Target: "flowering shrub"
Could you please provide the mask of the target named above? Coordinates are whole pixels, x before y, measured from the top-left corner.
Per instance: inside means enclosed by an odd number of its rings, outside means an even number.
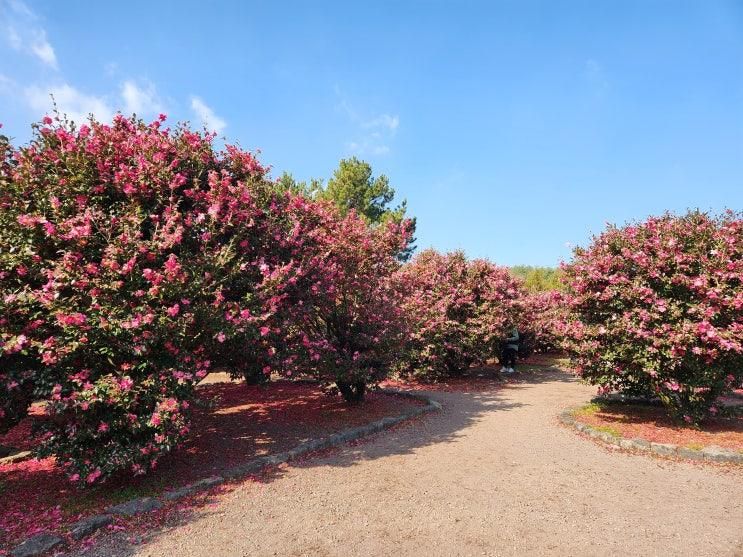
[[[164,116],[151,124],[118,116],[110,126],[93,121],[78,128],[58,118],[45,117],[28,146],[14,151],[5,137],[0,138],[0,415],[0,432],[18,423],[34,400],[46,401],[46,419],[37,424],[43,433],[39,455],[55,455],[73,479],[93,483],[125,467],[142,474],[189,432],[188,412],[195,383],[216,365],[254,381],[268,377],[272,371],[288,375],[310,371],[322,379],[336,382],[347,399],[361,399],[367,383],[382,377],[401,338],[398,297],[389,279],[399,266],[396,256],[410,241],[409,221],[370,227],[352,211],[343,218],[332,205],[312,201],[275,187],[252,155],[229,145],[219,154],[213,149],[212,138],[183,128],[163,129]]]
[[[715,401],[722,394],[741,385],[743,372],[743,219],[732,211],[716,218],[696,211],[682,216],[667,215],[620,228],[611,227],[595,239],[588,249],[576,249],[574,260],[563,268],[570,288],[569,303],[571,313],[567,345],[581,377],[599,386],[601,392],[617,391],[658,396],[674,417],[693,424],[718,411]]]
[[[155,465],[159,457],[188,433],[188,410],[194,384],[216,363],[234,358],[226,348],[232,339],[259,338],[265,298],[270,299],[262,253],[272,250],[286,223],[274,216],[277,201],[263,169],[251,155],[229,145],[222,154],[213,150],[212,137],[181,129],[161,129],[164,116],[151,124],[118,116],[110,126],[93,121],[79,128],[46,116],[28,147],[12,151],[5,142],[0,178],[0,430],[5,430],[24,415],[32,399],[47,400],[40,455],[54,454],[73,478],[92,483],[128,466],[137,474]],[[242,353],[257,352],[263,347],[257,342]]]
[[[400,314],[400,294],[390,279],[400,266],[397,256],[409,242],[411,230],[409,221],[391,222],[371,228],[353,211],[343,217],[333,205],[309,201],[301,197],[293,197],[289,208],[290,218],[296,221],[295,231],[300,243],[293,249],[293,265],[298,271],[293,278],[285,281],[284,302],[281,307],[271,308],[273,317],[260,332],[272,341],[273,358],[265,370],[286,374],[309,373],[324,381],[334,382],[348,401],[362,400],[366,384],[378,381],[385,376],[403,338],[403,321]]]
[[[460,373],[476,362],[482,362],[499,355],[501,342],[507,329],[518,322],[521,309],[519,302],[520,290],[517,282],[505,268],[498,267],[484,260],[468,261],[462,252],[455,252],[443,255],[430,249],[419,254],[409,263],[404,266],[398,275],[399,288],[406,294],[403,307],[410,329],[403,358],[399,367],[401,372],[425,379],[434,380]]]
[[[554,290],[539,292],[531,292],[522,297],[522,307],[523,311],[520,315],[520,321],[518,327],[520,334],[525,337],[525,342],[520,345],[519,356],[525,357],[534,352],[540,353],[557,351],[561,349],[566,312],[566,303],[564,294],[559,291]]]

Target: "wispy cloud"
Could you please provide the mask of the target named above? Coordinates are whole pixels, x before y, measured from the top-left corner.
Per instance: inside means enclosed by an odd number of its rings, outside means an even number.
[[[120,111],[126,115],[136,114],[141,117],[148,117],[153,116],[165,110],[154,85],[149,83],[142,86],[133,80],[126,80],[122,84],[118,95],[98,95],[86,93],[67,83],[44,86],[35,85],[26,88],[22,91],[28,105],[38,113],[48,113],[56,106],[59,111],[78,124],[87,120],[89,115],[93,114],[99,121],[110,121],[116,112]],[[2,90],[2,80],[0,80],[0,90]]]
[[[390,150],[389,146],[382,144],[376,144],[369,141],[361,140],[361,143],[352,141],[347,144],[348,150],[359,155],[369,154],[378,156],[388,154]]]
[[[380,116],[361,123],[362,127],[367,129],[384,128],[394,133],[399,126],[399,117],[395,115],[381,114]]]
[[[90,114],[102,121],[110,121],[115,111],[104,97],[84,93],[67,83],[49,87],[30,86],[25,89],[25,96],[30,107],[39,113],[48,113],[55,104],[60,112],[66,115],[72,120],[78,123],[85,122]]]
[[[55,51],[48,39],[46,32],[40,25],[37,17],[28,6],[19,0],[7,0],[0,3],[0,30],[9,46],[17,51],[26,53],[35,57],[45,65],[54,69],[58,69],[58,65]]]
[[[132,80],[126,80],[121,87],[121,95],[123,103],[123,110],[125,114],[136,114],[141,117],[154,115],[165,111],[164,106],[159,97],[155,85],[149,82],[141,86]]]
[[[334,92],[338,98],[337,109],[346,115],[351,124],[356,128],[354,139],[347,142],[346,148],[354,154],[379,156],[388,154],[391,150],[389,143],[395,135],[400,124],[399,116],[387,113],[369,116],[360,113],[337,85]]]
[[[216,114],[213,109],[206,104],[202,99],[196,96],[191,96],[191,107],[196,116],[200,120],[201,124],[211,131],[221,134],[224,129],[227,125],[227,122]]]

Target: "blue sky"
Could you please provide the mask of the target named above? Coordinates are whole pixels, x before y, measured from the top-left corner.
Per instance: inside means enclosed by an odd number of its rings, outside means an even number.
[[[162,110],[171,118],[205,125],[247,148],[262,150],[261,160],[300,179],[329,177],[341,157],[356,155],[370,162],[377,173],[385,173],[418,220],[418,246],[447,250],[461,248],[474,257],[487,257],[501,264],[554,265],[570,256],[570,245],[584,245],[609,222],[620,223],[669,210],[743,208],[743,2],[694,1],[510,2],[321,2],[111,2],[0,0],[0,120],[19,144],[29,139],[30,123],[46,113],[50,91],[64,111],[80,117],[90,111],[105,119],[118,109],[151,118]]]

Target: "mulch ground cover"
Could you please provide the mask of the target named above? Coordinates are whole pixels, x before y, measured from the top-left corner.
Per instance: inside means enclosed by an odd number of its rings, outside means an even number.
[[[638,438],[657,443],[666,443],[696,449],[714,445],[732,450],[743,451],[743,416],[733,417],[720,417],[707,421],[698,429],[680,425],[669,418],[662,407],[657,405],[631,404],[593,404],[576,413],[576,418],[583,423],[625,438]]]
[[[77,520],[100,512],[110,505],[139,496],[155,495],[205,477],[218,474],[255,457],[283,451],[305,441],[329,435],[335,432],[401,413],[421,402],[371,391],[362,405],[347,405],[340,397],[327,395],[317,385],[301,382],[279,381],[260,387],[231,381],[224,375],[215,377],[198,388],[202,399],[211,403],[195,410],[191,436],[183,446],[161,460],[157,469],[146,476],[135,478],[125,475],[93,488],[80,488],[68,481],[53,458],[0,465],[0,555],[27,537],[41,531],[59,532]],[[0,438],[0,445],[26,449],[32,448],[33,440],[30,435],[30,421],[28,419]],[[111,529],[123,529],[127,523],[165,521],[167,513],[160,512],[134,519],[118,520]],[[193,505],[193,500],[179,503],[173,507]],[[33,412],[42,412],[43,408],[35,407]],[[195,500],[207,501],[204,495]]]

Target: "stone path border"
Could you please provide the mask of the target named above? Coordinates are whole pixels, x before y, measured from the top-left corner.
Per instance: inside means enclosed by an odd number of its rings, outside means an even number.
[[[563,424],[602,442],[609,445],[617,446],[621,448],[639,451],[661,456],[673,456],[697,461],[720,462],[743,464],[743,453],[738,452],[712,445],[699,450],[673,444],[657,443],[638,438],[628,439],[615,436],[609,433],[595,428],[578,420],[573,413],[581,407],[572,407],[559,414],[559,420]]]
[[[414,408],[398,416],[383,418],[365,425],[345,430],[327,437],[302,443],[289,450],[273,455],[263,456],[232,468],[221,475],[208,477],[174,490],[165,492],[161,498],[167,501],[173,501],[220,484],[227,480],[234,479],[259,472],[265,467],[277,465],[295,460],[309,453],[343,444],[390,428],[402,422],[429,412],[441,410],[440,403],[423,394],[395,389],[378,389],[381,393],[408,398],[425,402],[425,406]],[[156,510],[162,507],[162,502],[149,496],[130,500],[108,507],[105,514],[97,515],[80,520],[69,527],[68,532],[74,539],[79,540],[91,534],[102,527],[112,523],[114,515],[131,516]],[[63,544],[64,540],[61,536],[48,532],[42,532],[25,540],[10,552],[10,557],[35,557]]]

